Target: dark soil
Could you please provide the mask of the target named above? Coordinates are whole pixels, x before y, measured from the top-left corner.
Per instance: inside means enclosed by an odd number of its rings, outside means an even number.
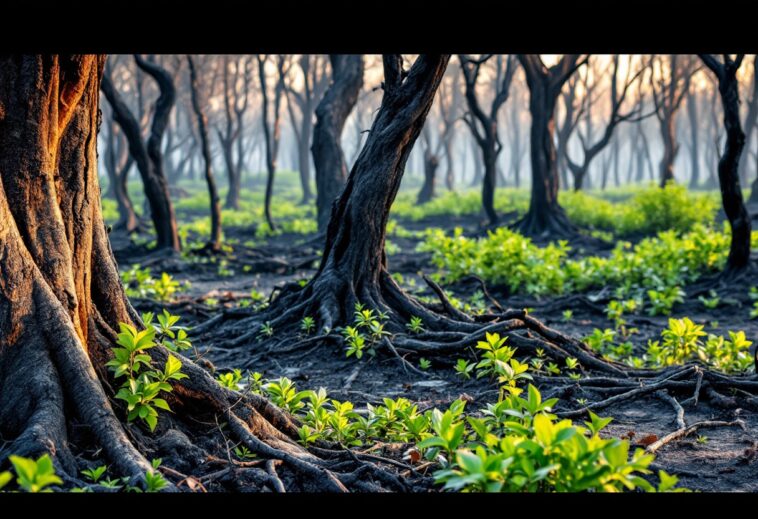
[[[497,400],[497,390],[486,379],[462,381],[451,367],[458,358],[433,359],[426,378],[405,369],[397,359],[380,353],[375,357],[346,358],[342,345],[327,342],[289,353],[256,355],[256,343],[230,350],[217,345],[209,349],[197,339],[195,345],[219,370],[241,367],[262,373],[267,379],[285,376],[295,381],[300,389],[325,387],[333,398],[352,401],[359,409],[367,403],[381,403],[382,397],[404,397],[419,403],[419,408],[444,407],[457,398],[466,398],[470,410]],[[268,296],[274,287],[294,280],[307,279],[314,275],[321,244],[310,236],[280,234],[254,249],[240,245],[253,236],[253,229],[225,229],[225,236],[239,239],[233,253],[225,255],[229,276],[218,276],[218,261],[201,263],[180,258],[154,258],[148,250],[115,237],[112,244],[121,269],[136,263],[153,266],[154,275],[166,270],[179,280],[191,282],[191,288],[180,295],[175,302],[165,305],[148,300],[132,301],[139,311],[167,307],[188,325],[199,325],[223,311],[230,311],[254,289]],[[704,429],[662,447],[657,453],[656,467],[678,475],[682,486],[705,491],[758,491],[758,418],[753,409],[724,404],[702,396],[697,404],[683,403],[687,426],[705,420],[744,420],[745,430],[735,426]],[[589,335],[594,328],[614,328],[602,311],[609,298],[595,292],[548,298],[509,296],[502,287],[488,286],[489,292],[505,308],[532,308],[531,313],[547,325],[578,338]],[[692,293],[684,303],[676,306],[671,317],[687,316],[710,332],[726,335],[727,330],[744,330],[749,340],[758,341],[758,320],[749,319],[752,303],[748,296],[749,287],[758,285],[758,269],[753,269],[743,278],[718,290],[722,303],[710,311]],[[597,414],[615,417],[605,434],[628,438],[643,445],[678,429],[672,405],[659,396],[651,395],[607,407]],[[403,274],[403,285],[420,294],[431,295],[419,274],[435,271],[428,254],[415,251],[418,239],[389,236],[390,241],[401,250],[389,256],[390,272]],[[535,382],[544,395],[562,396],[557,411],[581,408],[576,400],[583,398],[591,403],[608,397],[574,386],[541,378]],[[643,352],[648,340],[658,338],[669,317],[628,316],[628,326],[639,329],[630,338],[638,354]],[[434,226],[450,229],[461,225],[469,235],[484,233],[477,217],[438,217],[419,222],[401,221],[403,228],[416,232]],[[585,239],[576,245],[577,254],[605,254],[614,245]],[[481,285],[469,279],[443,287],[467,300]],[[681,403],[693,394],[671,393]],[[565,323],[561,313],[569,308],[574,316]],[[215,307],[204,303],[208,297],[219,300]],[[460,357],[471,358],[471,352],[461,350]],[[419,358],[407,357],[417,367]]]

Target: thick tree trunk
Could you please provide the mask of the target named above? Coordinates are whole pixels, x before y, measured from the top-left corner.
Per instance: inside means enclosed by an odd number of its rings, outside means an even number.
[[[556,151],[554,143],[554,109],[558,92],[550,88],[547,80],[538,79],[530,85],[530,96],[529,107],[532,118],[530,134],[530,151],[532,183],[529,212],[514,225],[523,234],[529,236],[573,236],[576,232],[576,228],[569,220],[558,201],[559,178],[556,160]]]
[[[311,147],[315,168],[317,195],[317,217],[319,231],[325,230],[329,221],[332,205],[340,194],[347,177],[347,166],[341,144],[341,136],[346,120],[357,102],[363,83],[364,64],[362,55],[330,55],[332,70],[332,82],[316,108],[316,122],[313,132],[313,142]]]
[[[187,59],[190,72],[190,86],[193,109],[197,118],[198,128],[198,132],[200,137],[202,154],[204,159],[204,173],[208,189],[210,201],[211,225],[211,234],[207,246],[210,251],[217,252],[221,250],[221,214],[219,197],[212,169],[212,161],[207,126],[207,119],[202,109],[199,97],[199,89],[196,70],[194,61],[188,54]]]
[[[157,237],[157,249],[167,249],[179,251],[181,247],[173,207],[168,192],[168,185],[162,171],[160,148],[160,140],[168,118],[175,94],[173,90],[165,81],[161,82],[161,94],[156,104],[150,137],[146,145],[143,141],[139,123],[114,87],[107,73],[103,78],[101,87],[113,110],[114,118],[121,128],[129,143],[130,153],[134,159],[143,182],[146,198]]]
[[[438,157],[428,150],[424,153],[424,181],[422,187],[417,196],[417,204],[423,204],[432,200],[435,196],[436,178],[436,174],[439,163]]]

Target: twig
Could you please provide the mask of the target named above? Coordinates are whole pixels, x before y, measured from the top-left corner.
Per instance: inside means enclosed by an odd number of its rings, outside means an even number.
[[[647,447],[645,452],[654,453],[663,446],[678,439],[685,437],[702,428],[706,428],[726,426],[738,426],[745,430],[746,428],[745,423],[742,419],[738,419],[731,422],[721,421],[706,421],[695,423],[688,427],[679,429],[661,438]]]
[[[686,428],[686,423],[684,419],[684,409],[674,397],[669,394],[667,390],[660,390],[655,393],[656,396],[666,401],[671,404],[674,409],[676,413],[676,421],[678,429],[682,429]]]
[[[395,356],[401,363],[403,367],[405,372],[407,373],[406,367],[409,367],[413,372],[418,374],[428,379],[429,374],[422,371],[414,366],[400,355],[387,337],[384,337],[382,342]]]

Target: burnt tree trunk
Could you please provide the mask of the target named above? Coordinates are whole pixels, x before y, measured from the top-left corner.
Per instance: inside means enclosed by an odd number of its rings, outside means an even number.
[[[113,139],[116,143],[109,142],[106,151],[106,160],[110,183],[109,188],[116,201],[120,219],[113,226],[114,230],[131,233],[139,230],[139,221],[128,193],[127,187],[128,175],[133,163],[133,157],[129,154],[127,145],[122,142],[123,137],[116,136],[114,122],[110,119],[108,140]]]
[[[201,148],[204,161],[204,173],[208,189],[210,201],[211,225],[211,234],[208,242],[206,246],[210,251],[217,252],[221,250],[221,216],[220,201],[212,169],[212,160],[208,135],[207,124],[207,119],[202,109],[199,97],[199,88],[196,69],[194,61],[188,54],[187,58],[190,74],[190,86],[192,106],[196,116],[201,144]]]
[[[357,102],[363,83],[364,64],[362,55],[330,55],[332,71],[332,81],[316,109],[316,122],[313,132],[313,140],[311,148],[314,162],[317,193],[316,199],[318,227],[319,231],[324,231],[329,221],[332,205],[340,194],[346,180],[348,170],[341,144],[341,136],[346,120]]]
[[[663,147],[663,155],[659,167],[660,183],[660,187],[664,187],[669,182],[674,182],[674,163],[679,150],[679,145],[676,138],[675,117],[666,117],[662,122],[660,127]]]
[[[739,85],[736,75],[744,56],[739,54],[734,61],[725,54],[723,63],[710,55],[701,55],[701,59],[717,77],[724,115],[724,127],[726,131],[726,143],[718,164],[718,174],[723,206],[732,230],[731,245],[726,267],[726,274],[730,275],[747,267],[750,259],[751,221],[744,203],[740,184],[739,169],[740,158],[745,142],[745,135],[741,127],[739,105]]]
[[[258,68],[261,87],[262,105],[261,111],[265,145],[265,155],[267,172],[264,205],[264,213],[269,229],[274,232],[277,228],[271,214],[271,205],[275,175],[277,167],[278,150],[281,134],[281,122],[280,115],[281,99],[284,92],[283,85],[284,77],[284,56],[278,55],[277,60],[278,77],[274,91],[273,110],[273,120],[269,123],[269,99],[265,71],[266,58],[258,57]]]
[[[532,170],[532,185],[529,211],[526,215],[515,224],[515,228],[527,236],[547,236],[570,237],[576,234],[577,229],[569,220],[564,210],[558,202],[559,177],[557,167],[554,140],[554,112],[556,101],[562,86],[577,67],[578,55],[565,55],[559,63],[547,69],[537,55],[518,55],[525,70],[530,93],[529,108],[532,118],[530,134],[530,154]]]
[[[748,182],[748,173],[747,166],[752,139],[758,120],[758,53],[753,60],[753,70],[752,93],[750,101],[748,105],[748,111],[746,115],[744,126],[746,149],[746,153],[743,153],[740,160],[740,176],[741,182],[746,186]],[[758,168],[755,172],[756,176],[756,182],[758,182]],[[751,201],[752,199],[752,191],[751,193]]]
[[[504,71],[502,56],[497,56],[494,97],[487,113],[482,107],[476,92],[476,86],[482,64],[486,62],[491,56],[475,60],[459,54],[465,85],[465,94],[468,110],[463,119],[471,131],[473,137],[480,150],[484,168],[482,183],[482,205],[490,225],[496,225],[498,221],[498,216],[494,208],[494,197],[497,179],[497,159],[502,148],[498,133],[498,112],[510,95],[510,88],[515,70],[515,60],[511,55],[507,59],[507,64]]]
[[[423,204],[432,200],[435,195],[436,174],[439,163],[439,159],[431,150],[427,149],[424,154],[424,181],[421,189],[418,194],[417,199],[417,204]]]
[[[168,192],[168,185],[163,173],[160,143],[175,97],[175,90],[168,74],[155,64],[148,63],[140,58],[135,57],[143,70],[148,71],[157,78],[161,93],[155,105],[150,136],[146,144],[143,140],[139,123],[114,87],[107,73],[103,75],[101,88],[112,108],[114,118],[121,128],[129,143],[129,149],[140,173],[156,234],[157,240],[156,248],[177,251],[181,249],[173,207]]]

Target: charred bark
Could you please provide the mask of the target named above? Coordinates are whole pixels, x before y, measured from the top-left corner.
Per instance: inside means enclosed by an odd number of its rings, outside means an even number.
[[[135,56],[139,67],[152,75],[158,82],[161,92],[155,106],[150,135],[147,142],[143,141],[140,124],[114,87],[107,70],[103,76],[101,88],[113,110],[114,118],[121,128],[129,143],[129,151],[135,162],[142,179],[146,197],[157,237],[157,249],[166,249],[177,251],[181,249],[173,207],[168,192],[168,186],[163,171],[160,143],[175,97],[175,91],[169,75],[158,65],[144,61],[142,58]]]
[[[587,58],[580,60],[579,55],[566,55],[554,66],[547,68],[537,55],[518,55],[519,60],[524,68],[530,93],[529,107],[532,118],[530,134],[532,175],[532,185],[529,211],[526,215],[515,224],[515,228],[526,236],[547,236],[570,237],[576,234],[577,229],[569,220],[565,212],[558,202],[559,178],[556,161],[556,152],[554,142],[554,111],[557,98],[564,83],[579,66],[587,62]]]
[[[503,56],[497,56],[494,95],[492,102],[487,112],[482,108],[476,92],[476,86],[482,65],[490,59],[491,55],[485,56],[477,60],[463,55],[459,56],[465,84],[465,94],[468,110],[463,119],[471,131],[473,137],[480,150],[484,167],[482,183],[482,204],[490,225],[496,225],[498,221],[498,216],[494,208],[494,198],[497,176],[497,158],[502,149],[497,127],[498,111],[509,98],[511,85],[515,70],[515,60],[513,56],[508,56],[507,65],[503,69]]]
[[[739,85],[736,75],[744,58],[744,54],[738,54],[735,60],[724,54],[723,63],[711,55],[703,54],[701,58],[706,65],[717,77],[724,115],[724,125],[726,132],[726,143],[718,165],[718,171],[723,207],[730,224],[732,231],[730,250],[725,271],[730,275],[747,267],[750,259],[751,221],[745,206],[740,185],[739,168],[740,158],[745,142],[745,136],[741,125],[739,107]]]
[[[207,119],[202,109],[200,98],[198,81],[195,63],[191,56],[187,55],[190,77],[190,89],[193,109],[197,118],[198,132],[200,137],[202,154],[204,161],[204,173],[208,189],[210,202],[211,226],[211,234],[206,247],[209,251],[218,252],[221,248],[221,214],[219,197],[212,169],[212,160],[208,135],[207,124]]]
[[[325,230],[329,221],[332,204],[338,197],[346,180],[348,169],[340,141],[345,122],[356,104],[363,82],[364,63],[362,55],[330,55],[332,71],[332,81],[316,109],[316,122],[313,132],[313,142],[311,148],[315,169],[317,193],[317,217],[319,231]]]

